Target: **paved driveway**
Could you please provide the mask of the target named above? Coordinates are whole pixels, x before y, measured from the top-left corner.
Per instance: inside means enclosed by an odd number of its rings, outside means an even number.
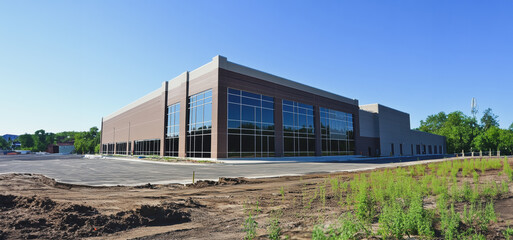
[[[192,179],[192,172],[195,171],[196,180],[216,180],[220,177],[263,177],[293,175],[312,173],[344,171],[399,165],[403,165],[406,163],[388,163],[384,164],[368,163],[340,163],[306,162],[232,164],[228,163],[210,164],[187,164],[165,163],[149,161],[105,159],[89,159],[73,155],[18,155],[16,156],[0,156],[0,173],[36,173],[43,174],[58,181],[66,183],[100,186],[119,185],[137,185],[149,183],[155,184],[162,183],[190,183]]]

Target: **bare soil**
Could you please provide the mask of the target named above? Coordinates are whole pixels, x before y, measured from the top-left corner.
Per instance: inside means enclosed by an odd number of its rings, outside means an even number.
[[[258,179],[234,178],[222,178],[218,181],[202,181],[186,186],[177,184],[165,185],[153,185],[149,184],[135,187],[93,187],[59,183],[54,180],[38,174],[8,174],[0,175],[0,239],[187,239],[242,239],[244,234],[242,225],[247,216],[247,209],[257,207],[259,212],[256,218],[258,224],[257,237],[266,240],[270,216],[279,211],[283,236],[288,236],[292,239],[310,239],[313,226],[321,222],[327,223],[335,221],[346,209],[338,204],[338,200],[327,191],[326,202],[315,201],[306,207],[304,200],[304,194],[312,194],[320,183],[324,183],[329,176],[336,176],[347,181],[360,172],[343,172],[334,174],[313,174],[309,175]],[[495,207],[498,219],[487,236],[488,239],[501,239],[500,231],[513,224],[513,198],[511,186],[510,193],[495,201]],[[498,170],[485,172],[480,181],[500,181],[505,176],[499,176]],[[425,199],[425,206],[434,205],[434,199]],[[459,180],[464,181],[464,177],[458,176]]]

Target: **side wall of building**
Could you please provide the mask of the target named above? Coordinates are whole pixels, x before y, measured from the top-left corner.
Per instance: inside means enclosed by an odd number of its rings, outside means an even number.
[[[400,111],[378,104],[360,106],[360,108],[364,110],[360,113],[362,118],[366,119],[365,124],[366,129],[362,135],[374,136],[376,129],[375,125],[373,130],[371,124],[376,122],[371,122],[371,115],[373,114],[377,115],[377,127],[379,135],[380,155],[383,156],[397,156],[435,154],[441,154],[445,152],[445,137],[413,130],[410,129],[410,119],[409,114]],[[442,152],[439,151],[441,147]]]
[[[162,87],[131,104],[108,117],[104,118],[102,126],[102,144],[113,143],[126,143],[131,142],[132,149],[134,145],[132,141],[140,140],[162,139],[163,135],[164,127],[165,89],[165,83],[163,83]]]
[[[355,136],[355,143],[360,140],[359,131],[360,133],[359,118],[359,108],[357,104],[355,105],[338,101],[294,88],[289,87],[224,69],[219,69],[219,92],[220,94],[218,99],[220,108],[219,115],[219,132],[217,149],[219,158],[227,157],[227,97],[227,89],[231,88],[269,96],[274,98],[275,133],[275,154],[277,158],[283,156],[283,131],[282,100],[287,100],[294,101],[314,106],[314,119],[320,120],[319,107],[327,108],[353,114],[353,124]],[[321,156],[320,122],[317,120],[315,126],[317,136],[316,145],[316,155]]]
[[[379,119],[378,115],[379,114],[363,110],[359,110],[360,134],[360,140],[356,144],[358,150],[357,154],[368,156],[380,156]]]

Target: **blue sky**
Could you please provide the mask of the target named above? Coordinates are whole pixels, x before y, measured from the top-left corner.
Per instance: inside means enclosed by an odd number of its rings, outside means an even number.
[[[476,97],[481,112],[490,107],[498,115],[501,127],[506,128],[513,122],[512,104],[513,76],[513,1],[243,1],[0,1],[0,88],[2,103],[0,110],[0,134],[33,132],[39,129],[55,132],[70,130],[82,131],[101,124],[101,117],[106,115],[158,88],[162,82],[207,63],[217,54],[226,56],[228,60],[348,97],[358,99],[360,104],[379,103],[410,113],[412,127],[418,127],[420,120],[440,111],[451,112],[459,109],[469,115],[471,98]]]

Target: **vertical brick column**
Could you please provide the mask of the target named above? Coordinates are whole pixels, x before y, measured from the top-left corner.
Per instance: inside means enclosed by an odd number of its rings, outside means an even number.
[[[186,151],[187,137],[187,130],[188,126],[187,125],[189,116],[188,109],[189,84],[189,72],[185,72],[185,82],[186,80],[185,92],[182,96],[180,102],[180,108],[179,135],[179,157],[183,158],[187,157]]]
[[[165,144],[166,134],[167,128],[166,130],[167,120],[167,103],[168,95],[167,97],[168,91],[168,83],[167,81],[163,83],[162,84],[162,88],[163,90],[161,96],[161,102],[163,106],[161,107],[163,115],[162,114],[161,119],[164,123],[160,126],[163,126],[163,129],[161,133],[160,144],[160,156],[164,156],[165,152]]]
[[[213,89],[213,93],[212,120],[213,127],[212,132],[212,158],[228,158],[227,149],[227,91],[227,87],[220,87],[219,85]]]
[[[284,155],[283,138],[283,122],[282,103],[282,99],[275,96],[274,101],[274,107],[275,133],[275,156],[278,157],[283,157]]]
[[[103,118],[102,116],[100,131],[100,150],[99,154],[103,154],[103,133],[104,135],[103,126]]]
[[[317,156],[322,156],[322,147],[321,130],[320,111],[320,107],[317,105],[315,105],[314,108],[314,118],[315,138],[315,147],[316,145],[315,154]]]

